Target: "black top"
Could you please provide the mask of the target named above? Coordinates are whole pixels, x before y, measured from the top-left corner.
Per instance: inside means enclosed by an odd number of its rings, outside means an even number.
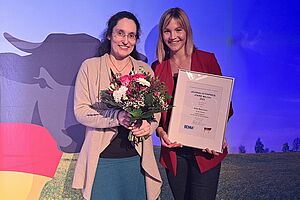
[[[129,130],[122,126],[118,126],[118,133],[117,135],[108,146],[100,155],[101,158],[122,158],[134,156],[138,154],[133,145],[128,139]]]

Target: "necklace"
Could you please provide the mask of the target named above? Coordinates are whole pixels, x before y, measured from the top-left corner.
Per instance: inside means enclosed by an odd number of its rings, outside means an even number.
[[[122,75],[122,71],[124,71],[126,67],[127,67],[130,62],[130,60],[128,57],[128,62],[126,63],[124,67],[123,67],[119,70],[112,60],[110,55],[109,54],[110,63],[111,61],[112,65],[117,72],[116,75],[116,77],[121,77]]]
[[[174,61],[176,60],[170,59],[173,64],[176,64],[174,65],[178,68],[180,68],[181,64],[182,63],[179,64]]]
[[[186,58],[179,64],[174,60],[176,59],[170,59],[170,61],[175,65],[171,65],[172,73],[174,74],[178,73],[179,69],[190,69],[190,61],[188,56],[187,58]]]

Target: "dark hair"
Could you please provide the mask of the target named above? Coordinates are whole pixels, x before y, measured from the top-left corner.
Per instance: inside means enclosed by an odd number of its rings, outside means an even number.
[[[107,38],[112,36],[113,28],[117,25],[118,21],[124,18],[126,18],[134,21],[136,25],[136,39],[138,40],[140,36],[140,25],[135,15],[130,12],[126,11],[122,11],[117,13],[111,17],[110,18],[107,23],[107,27],[104,33],[103,34],[103,40],[101,40],[101,43],[99,49],[99,56],[103,56],[106,53],[110,53],[111,49],[111,41]],[[133,50],[130,55],[131,56],[136,59],[139,59],[139,54],[137,50],[136,49],[136,44]]]

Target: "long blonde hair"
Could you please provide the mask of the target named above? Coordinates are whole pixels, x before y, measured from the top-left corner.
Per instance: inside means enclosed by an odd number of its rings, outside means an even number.
[[[164,43],[163,38],[163,31],[170,22],[173,19],[177,20],[186,33],[186,41],[185,48],[186,52],[185,53],[189,56],[191,55],[194,50],[194,45],[192,29],[190,23],[189,19],[186,13],[180,8],[176,7],[177,8],[171,8],[166,11],[165,11],[160,20],[159,25],[159,33],[156,51],[157,58],[160,63],[164,60],[169,58],[170,56],[170,51],[166,44]]]

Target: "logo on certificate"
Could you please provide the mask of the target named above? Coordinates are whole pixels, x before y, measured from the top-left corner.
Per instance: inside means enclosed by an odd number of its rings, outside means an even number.
[[[212,129],[211,127],[204,127],[203,130],[204,128],[204,133],[210,133]]]
[[[190,125],[184,125],[184,129],[194,129],[194,126]]]

